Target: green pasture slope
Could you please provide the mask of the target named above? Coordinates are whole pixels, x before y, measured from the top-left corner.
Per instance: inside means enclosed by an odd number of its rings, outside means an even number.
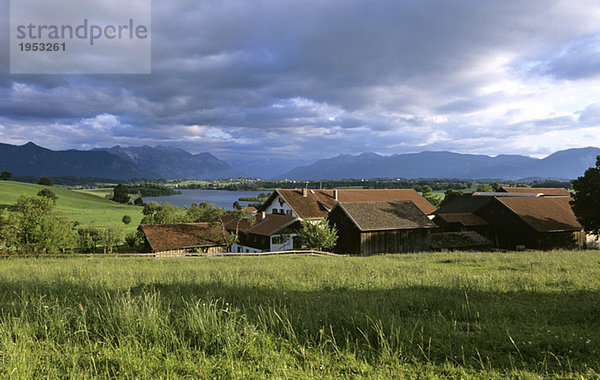
[[[491,253],[434,253],[369,257],[321,257],[301,256],[174,259],[107,258],[4,259],[0,261],[0,378],[331,378],[482,378],[486,379],[593,378],[600,377],[600,255],[596,251]]]
[[[56,210],[62,215],[73,221],[77,221],[86,226],[94,221],[98,227],[103,227],[111,225],[115,225],[127,230],[135,230],[139,224],[142,218],[141,207],[118,204],[94,195],[57,187],[48,187],[58,196]],[[0,207],[7,207],[15,203],[15,202],[20,195],[35,195],[46,186],[8,181],[0,181]],[[120,221],[124,215],[130,215],[133,221],[127,226]]]

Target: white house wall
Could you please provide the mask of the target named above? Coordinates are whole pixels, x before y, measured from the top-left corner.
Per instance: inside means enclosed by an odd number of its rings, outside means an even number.
[[[293,244],[293,240],[296,234],[285,235],[289,238],[283,243],[281,244],[275,244],[274,240],[282,235],[274,235],[270,237],[270,252],[275,252],[279,251],[292,250],[294,246]],[[248,246],[236,244],[231,245],[231,253],[259,253],[264,252],[263,250]]]
[[[266,214],[274,214],[273,210],[277,210],[276,214],[281,214],[290,215],[294,217],[299,217],[280,195],[277,195],[270,204],[269,203],[265,209]],[[292,214],[288,214],[288,212],[291,213]]]

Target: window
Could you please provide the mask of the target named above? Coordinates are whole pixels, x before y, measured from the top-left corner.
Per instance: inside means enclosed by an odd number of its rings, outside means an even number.
[[[281,215],[285,214],[285,210],[284,209],[280,209],[280,214],[283,214]]]
[[[290,210],[286,210],[286,215],[291,216],[292,216],[292,211]]]
[[[274,208],[272,210],[272,214],[277,214],[278,212],[278,210]]]

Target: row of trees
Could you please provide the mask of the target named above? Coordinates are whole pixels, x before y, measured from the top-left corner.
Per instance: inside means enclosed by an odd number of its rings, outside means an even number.
[[[94,225],[83,227],[58,214],[55,209],[57,197],[50,189],[43,189],[35,196],[20,196],[14,205],[10,207],[10,211],[2,210],[0,214],[0,250],[17,253],[40,254],[49,254],[64,253],[68,251],[95,252],[99,249],[103,249],[105,253],[112,253],[114,249],[123,239],[123,233],[116,225],[105,228],[99,228]]]

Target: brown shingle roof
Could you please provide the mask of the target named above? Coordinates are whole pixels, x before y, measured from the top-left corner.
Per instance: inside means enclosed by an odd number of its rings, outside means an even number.
[[[496,199],[515,213],[537,230],[541,232],[572,231],[581,230],[582,228],[571,208],[569,201],[571,197],[546,197],[524,198],[510,198],[500,197]]]
[[[250,224],[249,220],[240,220],[238,229],[243,232],[266,236],[270,236],[299,220],[298,218],[286,215],[274,214],[266,214],[263,220],[261,213],[254,218],[254,223]],[[234,219],[230,219],[225,223],[225,227],[229,230],[235,230],[238,222]]]
[[[308,189],[306,198],[302,196],[302,189],[277,189],[276,193],[283,197],[290,206],[297,214],[301,218],[324,218],[328,213],[338,202],[396,201],[412,201],[426,214],[430,214],[435,211],[435,207],[413,189],[345,189],[337,190],[338,194],[338,201],[335,200],[334,194],[334,190]]]
[[[336,207],[342,208],[346,214],[350,217],[356,226],[362,231],[369,231],[401,229],[433,228],[438,227],[411,201],[374,201],[372,202],[340,202]]]
[[[488,223],[480,217],[472,213],[447,213],[443,214],[437,214],[440,218],[444,219],[447,223],[461,223],[465,226],[470,226],[487,225]]]
[[[185,223],[181,224],[143,224],[138,227],[145,235],[153,251],[161,251],[197,247],[222,246],[226,246],[225,240],[222,227],[219,223]]]
[[[569,191],[563,188],[537,188],[515,187],[502,187],[502,191],[509,193],[540,193],[546,196],[570,196]]]

